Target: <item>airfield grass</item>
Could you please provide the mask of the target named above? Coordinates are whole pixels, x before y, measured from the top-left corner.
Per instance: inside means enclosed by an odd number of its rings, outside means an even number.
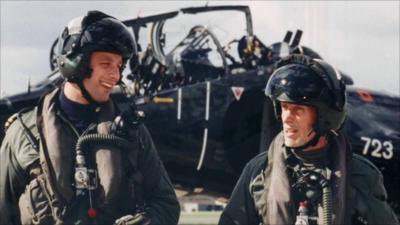
[[[216,225],[222,212],[223,211],[218,211],[220,212],[181,212],[180,218],[178,224],[183,225]]]

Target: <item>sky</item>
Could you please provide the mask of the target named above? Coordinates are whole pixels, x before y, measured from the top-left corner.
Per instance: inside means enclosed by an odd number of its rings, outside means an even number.
[[[287,30],[303,29],[303,37],[300,44],[311,48],[317,52],[328,62],[351,76],[357,87],[381,91],[398,96],[400,95],[399,22],[400,6],[398,1],[281,1],[209,1],[207,5],[248,5],[252,13],[254,32],[259,38],[267,46],[282,40]],[[180,8],[194,6],[204,6],[208,1],[5,1],[1,0],[0,5],[1,10],[0,17],[0,50],[1,54],[0,71],[0,97],[26,91],[29,80],[33,84],[41,80],[50,74],[49,59],[50,46],[66,25],[72,18],[83,15],[89,10],[101,10],[122,20],[175,10]],[[228,17],[208,17],[206,23],[212,29],[219,30],[227,40],[234,34],[241,32],[242,27],[237,24],[240,18]],[[177,25],[173,32],[190,28]]]

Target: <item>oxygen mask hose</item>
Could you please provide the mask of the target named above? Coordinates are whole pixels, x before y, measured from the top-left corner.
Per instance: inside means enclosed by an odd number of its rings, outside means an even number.
[[[78,140],[76,146],[76,152],[82,152],[82,149],[85,149],[85,146],[89,144],[94,144],[94,143],[102,145],[107,145],[115,147],[119,147],[123,149],[127,149],[132,147],[132,143],[123,138],[114,135],[108,134],[86,134],[88,135],[81,136]]]
[[[326,179],[322,179],[321,181],[321,185],[323,190],[322,202],[323,206],[323,224],[326,225],[332,225],[332,193],[331,188],[328,181]]]

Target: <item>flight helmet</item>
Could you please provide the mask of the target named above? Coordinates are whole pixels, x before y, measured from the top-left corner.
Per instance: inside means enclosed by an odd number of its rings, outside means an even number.
[[[319,59],[314,59],[304,55],[294,54],[281,60],[278,64],[277,68],[271,76],[266,86],[265,93],[272,101],[275,109],[275,115],[279,121],[281,114],[281,109],[280,102],[288,102],[305,105],[314,106],[317,112],[317,120],[314,126],[314,129],[318,135],[324,135],[331,132],[335,133],[341,128],[346,116],[345,101],[346,103],[345,86],[340,74],[333,66]]]
[[[90,56],[95,51],[103,51],[115,53],[121,55],[123,60],[123,64],[120,71],[124,69],[127,61],[133,56],[136,56],[137,52],[136,47],[136,42],[133,36],[126,26],[122,22],[111,16],[99,11],[89,11],[87,15],[75,18],[71,20],[58,39],[57,62],[61,75],[68,81],[78,83],[91,74],[90,63]]]

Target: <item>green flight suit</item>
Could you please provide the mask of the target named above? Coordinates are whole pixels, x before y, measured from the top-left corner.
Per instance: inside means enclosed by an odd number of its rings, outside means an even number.
[[[138,151],[137,160],[137,168],[141,172],[143,196],[141,197],[145,203],[145,211],[151,220],[151,224],[177,224],[180,212],[180,208],[173,187],[147,130],[144,125],[138,127],[137,137],[140,141],[142,148],[138,150],[135,146],[121,157],[121,168],[117,188],[113,187],[113,180],[107,175],[108,183],[104,185],[104,179],[99,178],[99,184],[103,198],[98,201],[105,205],[103,211],[99,210],[96,224],[111,224],[117,219],[128,214],[134,214],[136,209],[134,188],[130,182],[133,175],[126,170],[132,167],[129,159],[134,151]],[[0,170],[0,224],[20,224],[20,209],[18,205],[19,199],[26,187],[33,178],[29,173],[39,164],[40,156],[29,141],[20,121],[16,120],[8,129],[1,146],[0,155],[1,159]],[[47,144],[52,141],[55,146],[59,146],[68,157],[62,158],[58,161],[51,161],[61,163],[73,159],[73,154],[68,153],[68,151],[74,152],[74,149],[65,149],[65,146],[74,146],[77,138],[67,121],[63,120],[57,105],[59,90],[58,88],[45,97],[34,110],[21,114],[22,122],[30,130],[42,149],[44,144],[39,134],[43,134],[44,139],[51,139],[47,136],[55,132],[60,134],[61,139],[47,140]],[[76,212],[83,212],[83,214],[71,216],[65,223],[71,223],[78,224],[87,223],[87,203],[78,203]],[[62,177],[63,172],[73,173],[74,165],[70,163],[57,172],[56,168],[53,172],[60,181],[68,181],[70,177]],[[38,132],[43,128],[38,120],[46,121],[52,119],[57,121],[56,126],[52,127],[46,127],[46,131]],[[114,188],[110,202],[104,203],[104,193],[108,191],[108,187]],[[54,182],[61,187],[63,186],[73,190],[72,183],[64,182],[64,184]],[[67,202],[68,204],[74,201],[74,194]],[[48,149],[49,153],[54,154],[53,149]],[[112,164],[111,160],[102,165]],[[55,191],[62,192],[61,188]],[[47,101],[49,107],[45,106]]]
[[[219,223],[220,225],[243,224],[247,225],[274,224],[294,224],[295,216],[291,210],[282,210],[285,206],[282,207],[270,214],[266,213],[270,208],[275,208],[266,198],[268,190],[268,184],[274,185],[271,181],[271,173],[266,173],[269,166],[277,162],[271,159],[278,153],[283,151],[283,136],[281,132],[271,144],[268,151],[260,154],[247,163],[233,191],[229,201],[221,216]],[[383,177],[380,171],[369,161],[363,157],[358,155],[352,154],[349,166],[346,170],[348,175],[348,189],[342,189],[347,190],[345,204],[347,204],[346,208],[341,209],[346,215],[344,219],[346,224],[377,224],[381,225],[386,224],[394,225],[399,223],[395,214],[387,202],[387,195],[383,183]],[[288,191],[279,185],[270,193],[274,195]],[[346,152],[347,145],[338,144],[334,150]],[[284,203],[293,208],[294,203],[289,201]],[[284,168],[280,173],[283,175],[287,172]],[[344,139],[341,134],[337,139]],[[270,223],[264,221],[276,221],[272,223]]]

